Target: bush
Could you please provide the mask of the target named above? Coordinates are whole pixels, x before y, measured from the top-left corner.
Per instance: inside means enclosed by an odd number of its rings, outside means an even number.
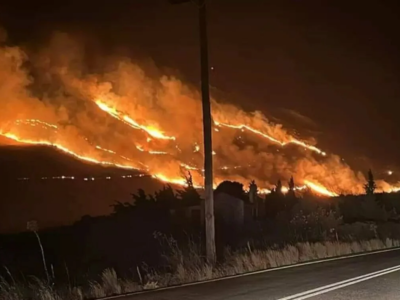
[[[319,206],[316,210],[306,213],[302,210],[298,211],[292,218],[290,221],[291,227],[296,237],[296,240],[303,241],[323,241],[328,240],[337,239],[337,235],[336,235],[338,228],[342,222],[342,218],[337,211],[332,210],[328,210]]]

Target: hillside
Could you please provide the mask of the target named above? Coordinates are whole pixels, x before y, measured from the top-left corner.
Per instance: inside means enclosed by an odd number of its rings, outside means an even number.
[[[131,193],[136,192],[139,187],[149,191],[153,191],[162,187],[163,183],[137,172],[85,163],[49,147],[38,147],[9,145],[0,147],[0,176],[2,193],[0,197],[0,232],[17,231],[24,230],[27,221],[34,219],[38,221],[40,227],[54,226],[68,224],[79,219],[84,215],[100,215],[110,213],[110,205],[117,201],[131,201]],[[64,180],[61,176],[65,176]]]

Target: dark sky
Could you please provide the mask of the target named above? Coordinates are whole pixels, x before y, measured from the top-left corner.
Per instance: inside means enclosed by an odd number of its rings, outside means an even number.
[[[397,28],[400,28],[399,10],[395,1],[314,1],[208,0],[210,63],[215,69],[211,76],[211,85],[231,96],[230,100],[249,109],[258,109],[268,113],[273,112],[280,116],[284,111],[293,110],[312,119],[318,125],[309,129],[321,132],[317,137],[324,149],[350,157],[360,157],[364,155],[383,165],[393,163],[400,165],[400,117],[399,58],[400,42]],[[11,43],[38,44],[49,36],[53,30],[61,30],[84,36],[102,51],[110,52],[123,50],[136,58],[152,58],[158,66],[176,69],[190,82],[197,84],[199,80],[197,13],[194,4],[169,5],[167,0],[88,0],[72,1],[15,0],[0,2],[0,22],[8,31]]]

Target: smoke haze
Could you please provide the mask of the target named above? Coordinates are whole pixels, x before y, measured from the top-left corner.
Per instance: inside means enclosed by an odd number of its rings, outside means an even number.
[[[55,33],[47,44],[38,49],[24,51],[17,46],[6,46],[6,31],[0,27],[0,134],[21,143],[53,145],[64,152],[97,163],[141,170],[168,182],[183,183],[183,176],[189,169],[197,186],[202,184],[202,124],[200,94],[197,89],[182,82],[179,78],[162,73],[153,66],[146,67],[127,57],[100,57],[86,51],[84,42],[65,33]],[[331,193],[362,193],[365,179],[361,173],[353,170],[337,155],[318,149],[314,137],[295,137],[280,124],[271,124],[261,112],[246,112],[235,106],[212,98],[212,113],[214,121],[213,142],[215,169],[215,185],[224,180],[236,180],[245,184],[254,179],[260,188],[271,189],[279,178],[285,182],[293,175],[298,186],[304,185],[307,181],[326,188]],[[388,191],[392,188],[389,184],[378,180],[378,188]]]

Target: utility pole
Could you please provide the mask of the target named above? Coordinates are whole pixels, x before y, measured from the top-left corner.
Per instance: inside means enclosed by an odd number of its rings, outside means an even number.
[[[200,49],[201,75],[202,112],[203,118],[204,157],[204,177],[205,199],[204,207],[205,217],[206,245],[206,253],[207,259],[210,264],[215,264],[216,260],[215,233],[214,207],[213,186],[213,168],[212,145],[212,123],[211,108],[209,90],[209,75],[208,52],[207,24],[206,13],[206,0],[169,0],[171,3],[176,4],[193,1],[197,3],[199,10],[199,27]]]

